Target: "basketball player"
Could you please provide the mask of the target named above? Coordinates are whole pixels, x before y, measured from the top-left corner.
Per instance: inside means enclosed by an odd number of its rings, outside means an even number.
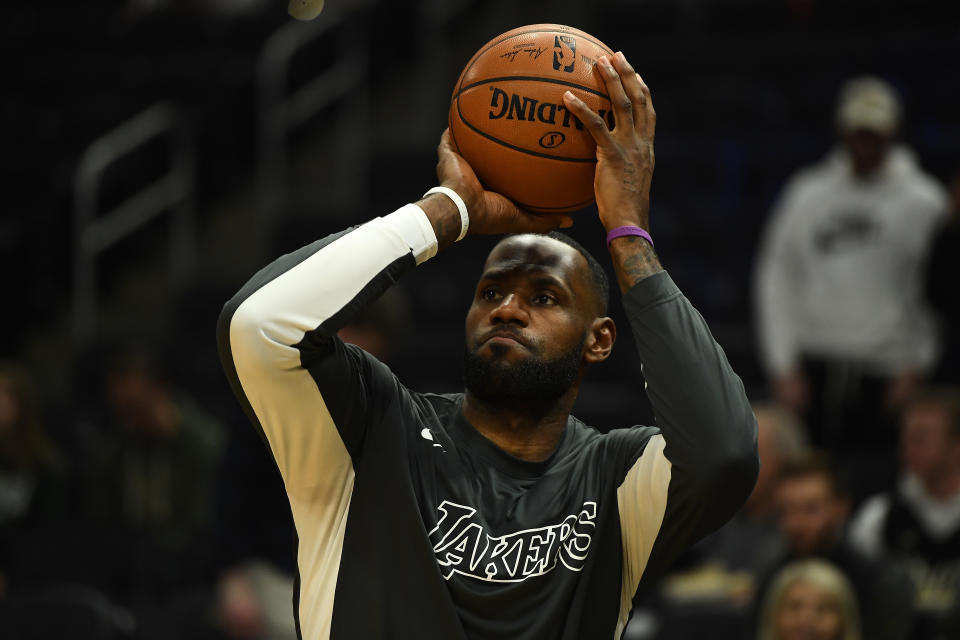
[[[438,179],[446,189],[363,225],[323,239],[275,261],[252,278],[225,307],[218,328],[223,363],[244,409],[264,435],[284,480],[298,535],[298,587],[294,610],[303,639],[617,638],[621,635],[641,579],[660,572],[683,549],[727,520],[749,495],[757,473],[756,424],[742,386],[704,322],[661,267],[647,234],[655,116],[648,89],[622,56],[597,62],[615,109],[616,126],[611,132],[598,115],[568,92],[564,99],[597,141],[596,195],[600,220],[609,233],[609,250],[642,362],[657,425],[614,429],[604,436],[569,414],[588,366],[608,358],[617,329],[606,315],[608,283],[597,261],[566,236],[540,235],[570,219],[524,213],[500,195],[484,191],[445,133],[439,146]],[[337,330],[404,274],[467,233],[512,233],[489,253],[466,317],[465,393],[438,395],[408,390],[379,360],[337,338]]]

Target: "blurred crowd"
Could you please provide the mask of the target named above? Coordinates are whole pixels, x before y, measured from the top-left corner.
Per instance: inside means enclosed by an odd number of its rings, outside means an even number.
[[[293,615],[295,535],[280,478],[264,444],[237,411],[237,424],[230,426],[204,408],[210,399],[178,384],[177,354],[155,340],[123,338],[92,346],[78,366],[73,386],[85,395],[65,411],[41,406],[40,380],[15,362],[0,362],[0,637],[11,638],[269,640],[293,640],[297,637]],[[341,332],[341,337],[388,361],[393,346],[404,339],[411,313],[401,289],[390,291]]]
[[[748,349],[762,368],[756,379],[747,379],[759,425],[760,476],[749,500],[733,520],[686,553],[668,573],[646,583],[624,637],[631,640],[707,637],[723,640],[938,640],[960,637],[960,309],[955,281],[960,271],[960,172],[947,184],[922,170],[923,159],[902,140],[906,98],[878,76],[858,76],[837,87],[834,122],[837,139],[821,161],[786,177],[756,247],[752,286],[755,341]],[[295,586],[294,530],[279,474],[263,445],[227,392],[212,352],[215,308],[231,291],[198,291],[208,324],[178,334],[178,348],[151,337],[112,337],[42,369],[20,357],[0,361],[0,637],[120,639],[293,640],[297,635],[291,610]],[[414,288],[393,290],[340,335],[392,365],[396,349],[412,351],[407,339],[419,311],[457,329],[441,307],[425,309]],[[266,2],[200,2],[208,11],[263,12]],[[139,15],[182,2],[129,2],[129,10]],[[605,381],[592,390],[613,412],[623,405],[602,394]],[[816,2],[787,2],[805,16]],[[69,379],[67,398],[49,387]],[[448,298],[456,285],[438,278]],[[638,421],[625,412],[620,422]]]
[[[761,472],[752,496],[731,522],[696,546],[648,595],[647,612],[635,620],[633,638],[689,639],[710,628],[710,638],[816,639],[944,639],[960,637],[960,383],[958,376],[956,277],[959,273],[957,235],[960,224],[960,174],[948,190],[920,169],[914,153],[896,139],[903,104],[894,87],[874,76],[847,80],[839,93],[836,110],[837,145],[821,163],[801,169],[789,180],[768,219],[755,274],[758,350],[768,376],[769,403],[757,404]]]

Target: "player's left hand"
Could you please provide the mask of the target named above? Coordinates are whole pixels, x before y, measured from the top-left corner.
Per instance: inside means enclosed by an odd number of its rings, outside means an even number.
[[[654,140],[656,117],[648,87],[621,53],[617,53],[611,60],[601,56],[595,67],[605,83],[614,114],[615,126],[611,132],[601,117],[571,92],[566,92],[564,99],[567,108],[582,121],[597,145],[597,165],[594,184],[600,219],[607,230],[626,225],[635,225],[649,231],[649,196],[654,164]]]
[[[450,137],[449,128],[442,135],[438,148],[437,174],[440,185],[451,188],[461,196],[466,204],[470,219],[469,234],[496,234],[534,232],[546,232],[554,229],[572,226],[573,222],[571,216],[564,214],[535,214],[519,208],[511,201],[502,195],[485,189],[466,160],[454,150]]]

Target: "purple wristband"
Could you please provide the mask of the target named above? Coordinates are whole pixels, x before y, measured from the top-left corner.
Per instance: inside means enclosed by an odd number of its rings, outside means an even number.
[[[606,239],[608,248],[613,239],[624,236],[639,236],[643,238],[653,246],[653,241],[649,233],[645,230],[637,226],[630,225],[618,227],[608,232]]]

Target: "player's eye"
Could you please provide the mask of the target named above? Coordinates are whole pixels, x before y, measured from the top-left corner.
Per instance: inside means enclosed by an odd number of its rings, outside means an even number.
[[[480,290],[480,298],[487,301],[494,300],[500,295],[496,288],[492,287],[487,287]]]
[[[548,305],[556,303],[556,298],[549,294],[543,293],[537,294],[534,298],[534,302],[539,305]]]

